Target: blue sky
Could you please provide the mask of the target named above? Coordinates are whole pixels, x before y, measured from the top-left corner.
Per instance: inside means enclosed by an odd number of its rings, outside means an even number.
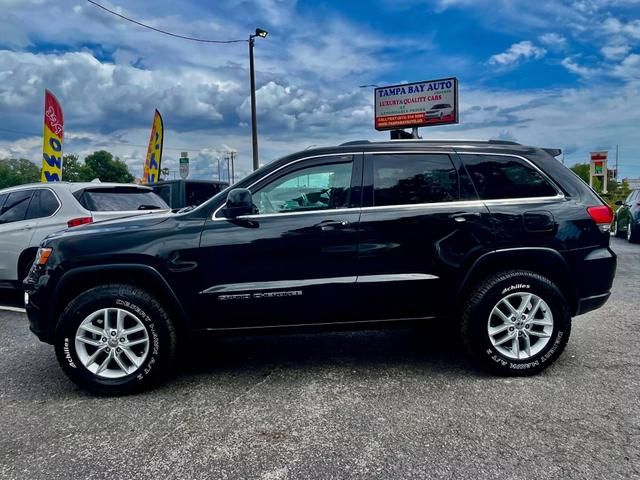
[[[620,145],[620,175],[640,178],[640,0],[430,0],[309,1],[305,0],[132,1],[104,0],[105,6],[160,28],[187,35],[220,39],[243,39],[258,26],[270,31],[268,39],[256,41],[256,58],[261,162],[265,163],[277,157],[313,145],[328,145],[354,139],[386,139],[389,134],[374,131],[372,90],[358,88],[363,84],[392,84],[455,76],[460,80],[461,124],[420,129],[424,138],[500,138],[566,150],[566,164],[587,161],[589,151],[608,149],[613,157],[616,143]],[[175,171],[180,150],[190,151],[193,175],[202,179],[216,176],[218,151],[229,148],[238,150],[238,171],[249,172],[251,150],[247,43],[227,45],[196,44],[158,34],[118,19],[81,0],[0,0],[0,119],[0,156],[23,156],[39,162],[41,151],[41,123],[44,88],[54,91],[63,104],[66,120],[64,152],[84,155],[98,148],[107,148],[126,160],[133,173],[140,176],[154,108],[161,110],[167,129],[163,164]]]

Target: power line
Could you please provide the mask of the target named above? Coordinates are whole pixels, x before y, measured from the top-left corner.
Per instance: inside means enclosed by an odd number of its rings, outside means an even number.
[[[163,34],[182,39],[187,40],[204,43],[225,44],[231,44],[236,43],[247,42],[249,41],[244,39],[232,40],[216,40],[197,38],[178,34],[170,32],[154,27],[131,18],[125,16],[102,5],[93,0],[86,0],[91,4],[107,12],[120,18],[140,26]]]
[[[135,144],[116,140],[111,140],[97,141],[91,141],[95,146],[99,146],[112,144],[133,147],[147,148],[148,145]],[[213,150],[213,147],[170,147],[165,145],[162,150],[185,151],[192,151]],[[0,128],[0,132],[4,132],[22,135],[35,136],[42,137],[42,133],[29,132]],[[69,138],[68,142],[74,142],[75,140]]]

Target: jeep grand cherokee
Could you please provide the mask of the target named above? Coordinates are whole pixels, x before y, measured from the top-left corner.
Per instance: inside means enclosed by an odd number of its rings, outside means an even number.
[[[464,342],[477,362],[500,374],[527,375],[539,372],[558,359],[569,338],[572,317],[602,306],[609,296],[617,261],[608,244],[612,210],[583,182],[553,157],[554,151],[497,141],[405,141],[372,143],[364,141],[300,152],[270,163],[193,210],[182,214],[157,214],[78,227],[45,239],[26,282],[26,307],[32,331],[43,341],[53,344],[63,370],[77,384],[96,393],[119,394],[141,389],[163,377],[173,364],[177,346],[204,332],[264,332],[316,327],[367,328],[441,318],[457,322]]]

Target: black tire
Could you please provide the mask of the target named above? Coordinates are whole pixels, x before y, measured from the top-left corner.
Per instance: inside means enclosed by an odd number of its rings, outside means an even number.
[[[621,232],[618,226],[618,220],[619,219],[615,218],[612,224],[612,233],[615,237],[620,238],[624,238],[626,234],[625,233],[624,231]]]
[[[566,299],[557,286],[547,278],[534,272],[513,270],[499,273],[485,279],[465,302],[461,319],[461,328],[462,340],[471,356],[484,367],[495,373],[514,376],[524,376],[539,373],[553,363],[562,353],[569,339],[571,327],[571,318]],[[495,348],[489,337],[488,328],[491,312],[501,299],[508,295],[521,292],[533,293],[545,301],[553,316],[553,328],[548,342],[540,352],[524,360],[510,359]]]
[[[166,310],[150,293],[136,287],[128,285],[113,284],[93,288],[81,294],[69,303],[60,316],[55,333],[54,342],[57,358],[63,370],[72,381],[84,389],[99,395],[122,395],[137,392],[149,387],[166,377],[174,363],[177,342],[175,328]],[[92,313],[104,308],[119,308],[136,316],[146,328],[149,341],[149,348],[146,358],[135,372],[119,378],[103,378],[93,373],[82,364],[75,347],[76,333],[82,321]]]
[[[631,219],[629,219],[627,227],[627,239],[629,243],[638,243],[639,239],[639,235],[636,229],[634,228],[633,223]]]

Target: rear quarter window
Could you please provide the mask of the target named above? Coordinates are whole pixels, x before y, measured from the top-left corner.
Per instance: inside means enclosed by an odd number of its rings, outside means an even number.
[[[537,170],[527,162],[517,157],[497,155],[477,155],[461,154],[460,156],[471,178],[480,198],[488,200],[495,199],[546,197],[559,195],[557,189]]]
[[[76,197],[84,208],[91,211],[131,211],[142,210],[169,209],[168,205],[158,195],[151,191],[144,189],[128,188],[105,189],[90,189],[86,190],[80,195]]]

